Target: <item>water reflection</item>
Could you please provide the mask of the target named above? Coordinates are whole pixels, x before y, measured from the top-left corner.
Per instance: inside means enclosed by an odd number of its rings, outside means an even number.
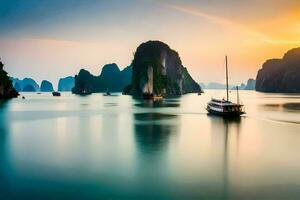
[[[179,117],[176,115],[161,113],[156,113],[152,111],[151,112],[137,113],[133,114],[134,122],[134,127],[133,131],[136,150],[136,161],[135,165],[136,171],[135,171],[137,179],[136,180],[139,184],[136,189],[137,191],[141,191],[143,194],[140,199],[162,199],[162,196],[171,195],[167,193],[169,187],[172,187],[168,179],[170,172],[168,168],[168,161],[167,157],[171,148],[172,141],[172,137],[176,137],[179,131],[180,123]],[[159,194],[156,198],[155,194]]]
[[[175,135],[178,131],[179,124],[178,115],[176,114],[159,113],[151,111],[149,112],[138,113],[134,113],[134,130],[135,138],[137,145],[139,151],[147,153],[163,152],[168,145],[169,139],[171,135]],[[179,107],[180,103],[179,99],[166,99],[162,100],[155,101],[151,100],[144,100],[140,101],[136,100],[134,106],[144,108],[148,108]]]
[[[147,100],[137,101],[135,104],[135,106],[145,108],[154,108],[171,107],[179,107],[180,105],[180,100],[178,99],[164,99],[160,100]]]
[[[296,102],[290,102],[292,103],[287,103],[277,104],[279,103],[273,104],[262,104],[261,107],[266,110],[274,111],[278,111],[295,112],[300,112],[300,103]]]
[[[6,183],[7,183],[7,170],[9,167],[9,163],[7,162],[8,158],[7,145],[7,140],[9,129],[8,131],[7,113],[6,108],[7,110],[8,102],[6,101],[0,101],[0,157],[2,162],[0,162],[0,199],[3,198],[7,198],[8,187]]]
[[[298,172],[300,167],[299,155],[300,145],[299,124],[279,123],[265,119],[274,118],[292,121],[299,120],[298,112],[287,112],[285,107],[297,106],[294,99],[260,99],[253,95],[246,98],[247,117],[236,119],[226,119],[207,115],[203,105],[212,97],[209,93],[200,96],[186,95],[179,99],[167,99],[157,102],[132,100],[131,97],[123,96],[113,98],[96,95],[85,98],[78,97],[58,98],[37,96],[25,101],[15,99],[0,108],[0,199],[50,199],[120,199],[124,198],[133,199],[299,199],[300,176]],[[264,104],[281,104],[281,112],[267,111],[260,106]],[[7,192],[7,198],[3,194]]]
[[[148,112],[150,113],[138,113],[134,114],[134,130],[135,138],[138,148],[138,150],[144,152],[148,153],[152,153],[164,151],[168,144],[169,139],[171,135],[175,135],[178,131],[178,116],[176,115]]]
[[[220,166],[222,171],[222,180],[221,181],[223,185],[223,198],[226,199],[231,199],[230,192],[231,194],[230,185],[230,168],[231,148],[235,148],[237,150],[233,153],[238,153],[239,147],[239,141],[241,125],[242,119],[238,117],[239,118],[225,118],[209,115],[208,115],[211,121],[211,126],[212,142],[217,141],[218,144],[215,145],[217,150],[220,151],[220,158],[221,162]],[[234,147],[233,142],[235,139],[236,143]]]

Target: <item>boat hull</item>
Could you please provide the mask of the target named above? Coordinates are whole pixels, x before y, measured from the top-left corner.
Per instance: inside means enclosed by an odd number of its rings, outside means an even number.
[[[56,97],[60,97],[61,95],[61,93],[57,92],[52,92],[52,95]]]
[[[245,112],[236,111],[232,112],[221,112],[210,109],[207,109],[209,115],[213,115],[225,117],[238,117],[242,115],[243,114],[245,114]]]

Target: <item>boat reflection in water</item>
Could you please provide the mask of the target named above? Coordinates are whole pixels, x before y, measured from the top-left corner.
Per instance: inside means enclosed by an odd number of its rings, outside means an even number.
[[[221,163],[219,166],[222,168],[220,169],[222,176],[221,176],[223,180],[220,180],[220,183],[223,184],[223,191],[219,192],[222,194],[222,199],[229,199],[233,198],[234,193],[232,191],[233,189],[230,183],[230,172],[232,168],[231,163],[231,158],[236,156],[238,154],[239,146],[240,128],[241,130],[242,118],[221,118],[213,115],[209,115],[211,122],[211,130],[212,140],[215,144],[214,145],[216,150],[220,152],[220,159]],[[233,148],[236,151],[232,151]]]

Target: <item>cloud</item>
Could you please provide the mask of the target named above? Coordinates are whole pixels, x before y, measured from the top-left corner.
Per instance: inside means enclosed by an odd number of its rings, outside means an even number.
[[[219,17],[214,15],[208,14],[202,11],[196,10],[192,8],[185,6],[173,4],[165,4],[163,5],[167,7],[180,12],[188,14],[193,16],[202,18],[207,20],[213,23],[221,26],[224,28],[237,32],[246,36],[249,37],[259,40],[259,41],[271,44],[300,44],[300,40],[290,40],[285,38],[281,38],[273,37],[263,32],[261,32],[250,27],[236,22],[232,20],[227,20],[229,19]]]

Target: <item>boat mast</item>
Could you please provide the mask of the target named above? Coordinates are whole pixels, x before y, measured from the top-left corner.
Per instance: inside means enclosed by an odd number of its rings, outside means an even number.
[[[237,104],[239,104],[239,91],[238,86],[236,86],[237,92]]]
[[[229,97],[228,86],[228,69],[227,56],[225,57],[226,67],[226,89],[227,97],[227,101],[229,101]]]

